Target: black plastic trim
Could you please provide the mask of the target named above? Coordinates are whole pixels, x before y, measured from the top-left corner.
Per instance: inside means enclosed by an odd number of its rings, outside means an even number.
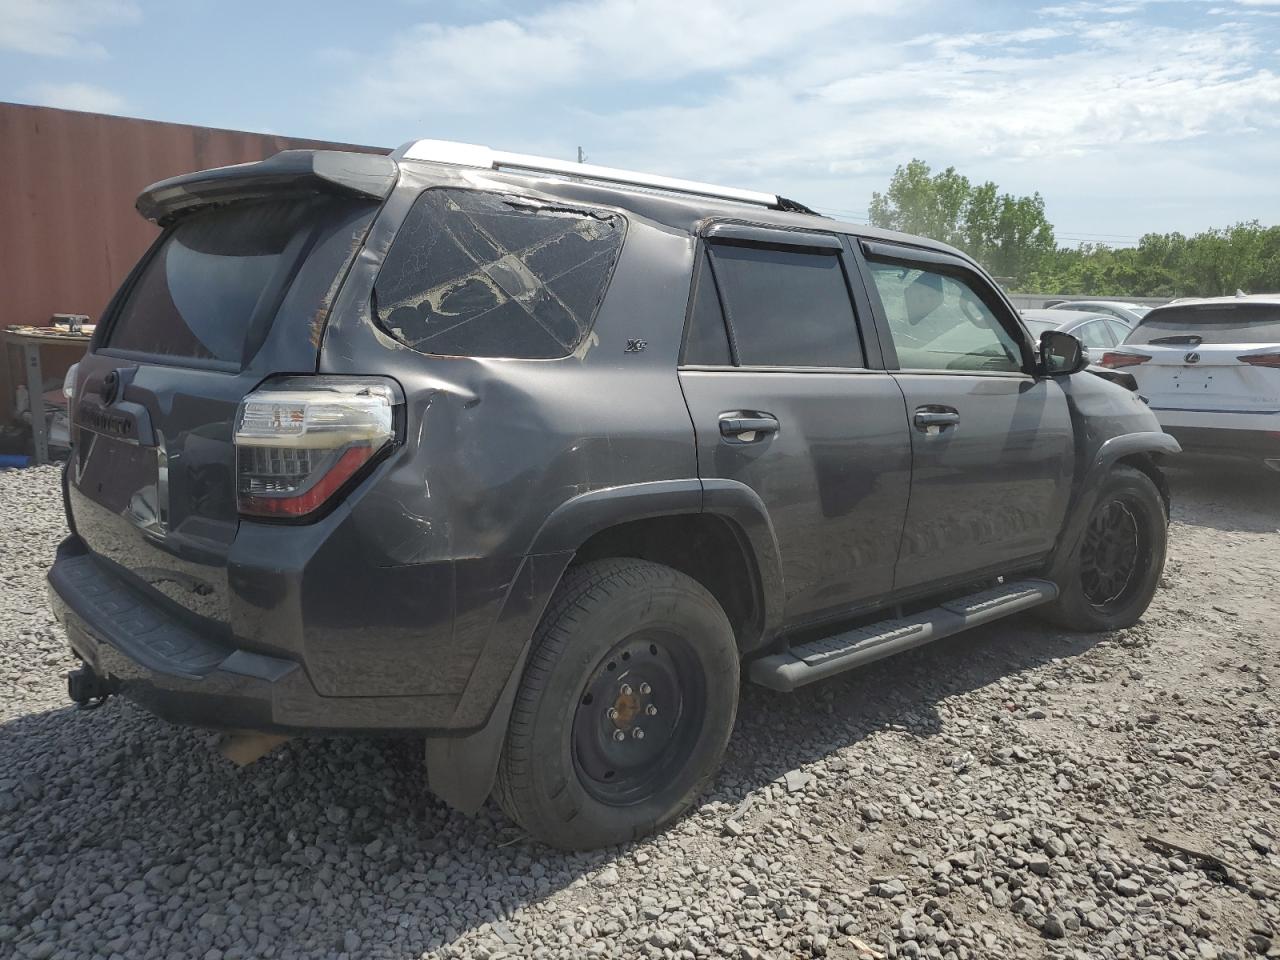
[[[715,242],[735,242],[827,250],[837,252],[843,249],[843,244],[838,234],[773,228],[734,222],[716,222],[706,228],[703,234],[706,239]]]
[[[171,178],[150,185],[137,197],[136,208],[142,216],[164,227],[181,216],[203,207],[294,192],[301,194],[328,192],[345,192],[382,200],[389,194],[397,180],[398,164],[388,156],[337,151],[287,150],[259,162],[215,168]]]

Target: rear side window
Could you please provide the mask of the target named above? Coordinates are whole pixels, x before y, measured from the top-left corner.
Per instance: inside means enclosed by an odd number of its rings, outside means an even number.
[[[425,191],[415,202],[387,254],[375,284],[376,316],[381,327],[406,345],[431,355],[549,359],[570,355],[587,336],[618,256],[626,227],[622,218],[613,213],[552,205],[520,197],[477,191],[438,188]]]
[[[718,243],[710,245],[716,281],[737,349],[737,363],[747,366],[860,367],[865,366],[854,313],[842,265],[836,251],[800,249]]]
[[[724,316],[715,286],[715,280],[709,261],[709,253],[704,253],[701,259],[690,315],[688,336],[685,347],[684,362],[693,365],[709,365],[726,366],[732,363]]]
[[[1107,326],[1107,321],[1101,320],[1095,320],[1082,325],[1074,331],[1075,336],[1079,339],[1085,347],[1104,348],[1116,345]]]
[[[265,323],[287,284],[292,265],[298,261],[317,214],[316,204],[299,203],[296,199],[237,205],[198,214],[182,221],[164,236],[113,317],[105,346],[116,350],[240,364],[257,320]]]
[[[1176,306],[1156,309],[1144,317],[1124,342],[1128,344],[1145,344],[1160,345],[1163,339],[1174,345],[1188,342],[1188,337],[1199,337],[1198,344],[1243,344],[1280,343],[1280,304],[1243,303]]]

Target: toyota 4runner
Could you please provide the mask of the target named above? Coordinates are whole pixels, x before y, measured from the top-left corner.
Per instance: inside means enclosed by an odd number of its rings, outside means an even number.
[[[832,221],[775,195],[420,140],[389,156],[302,151],[162,181],[141,194],[137,209],[164,229],[107,308],[87,355],[68,378],[75,444],[63,480],[69,532],[49,573],[50,601],[83,665],[68,678],[72,698],[87,704],[117,692],[174,721],[232,730],[424,734],[429,787],[458,809],[476,809],[492,794],[530,834],[559,847],[598,847],[654,831],[686,810],[714,775],[734,722],[740,675],[781,692],[1029,608],[1073,630],[1112,630],[1135,623],[1149,604],[1165,559],[1168,494],[1158,460],[1179,448],[1134,393],[1087,373],[1075,338],[1051,331],[1035,343],[993,280],[968,257],[940,243]]]

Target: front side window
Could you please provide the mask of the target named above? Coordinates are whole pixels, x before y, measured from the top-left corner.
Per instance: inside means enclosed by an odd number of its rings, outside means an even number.
[[[897,264],[870,262],[869,269],[882,304],[901,369],[1015,372],[1022,371],[1021,347],[978,294],[964,281],[948,274]]]
[[[863,367],[864,361],[851,299],[838,251],[743,244],[715,243],[710,246],[715,278],[736,345],[738,364],[746,366]]]
[[[440,188],[427,190],[416,200],[386,255],[374,287],[378,325],[397,339],[420,352],[435,355],[545,359],[568,357],[588,335],[621,248],[626,224],[618,214],[481,191]]]

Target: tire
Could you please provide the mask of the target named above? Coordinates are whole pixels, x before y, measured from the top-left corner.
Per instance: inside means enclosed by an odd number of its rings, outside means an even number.
[[[717,771],[733,727],[739,690],[739,659],[732,626],[715,598],[695,580],[667,566],[637,559],[607,559],[569,568],[538,628],[517,694],[498,770],[495,794],[505,812],[536,839],[559,849],[591,849],[628,841],[659,829],[686,811],[697,799]]]
[[[1083,535],[1075,547],[1058,582],[1059,598],[1039,610],[1043,618],[1072,630],[1095,632],[1120,630],[1136,623],[1148,608],[1162,573],[1166,556],[1168,516],[1166,506],[1154,482],[1142,471],[1122,465],[1114,467],[1104,482]],[[1132,560],[1126,564],[1125,558],[1131,548]]]

